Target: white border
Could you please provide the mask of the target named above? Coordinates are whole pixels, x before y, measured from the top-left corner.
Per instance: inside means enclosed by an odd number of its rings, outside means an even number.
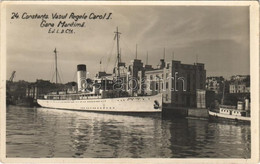
[[[201,1],[197,2],[193,1],[140,1],[109,1],[84,1],[86,2],[78,1],[33,1],[15,1],[11,2],[2,2],[1,5],[1,55],[0,59],[1,63],[1,72],[0,76],[1,80],[0,89],[1,106],[0,110],[1,122],[1,141],[0,145],[1,151],[1,162],[16,163],[33,163],[55,163],[75,163],[73,162],[82,163],[157,163],[172,164],[173,162],[177,164],[182,163],[192,163],[196,164],[213,163],[219,164],[228,163],[236,163],[240,164],[251,163],[255,163],[259,162],[259,112],[259,62],[259,6],[258,2],[254,1]],[[250,10],[250,63],[251,85],[251,115],[252,119],[251,124],[251,159],[245,159],[207,158],[167,158],[91,158],[86,158],[82,159],[72,158],[6,158],[5,129],[6,131],[6,105],[5,101],[6,85],[6,22],[6,6],[14,4],[19,5],[29,4],[34,5],[48,5],[46,4],[55,5],[101,5],[134,5],[173,6],[249,6]]]

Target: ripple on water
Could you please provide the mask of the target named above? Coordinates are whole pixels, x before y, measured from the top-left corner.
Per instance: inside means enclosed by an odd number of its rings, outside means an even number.
[[[62,157],[89,158],[93,157],[100,158],[110,158],[114,157],[123,158],[216,158],[250,158],[251,149],[250,145],[251,141],[250,130],[250,125],[240,125],[210,122],[206,120],[186,119],[175,119],[171,120],[158,117],[144,117],[106,114],[82,112],[37,108],[31,108],[8,106],[7,113],[7,133],[6,137],[7,141],[7,157],[33,157],[37,158],[42,157],[50,158],[55,157]]]

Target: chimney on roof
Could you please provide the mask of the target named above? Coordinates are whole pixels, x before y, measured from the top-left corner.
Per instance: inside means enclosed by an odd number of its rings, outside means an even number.
[[[165,67],[165,61],[166,60],[162,59],[160,61],[160,69],[166,68]]]

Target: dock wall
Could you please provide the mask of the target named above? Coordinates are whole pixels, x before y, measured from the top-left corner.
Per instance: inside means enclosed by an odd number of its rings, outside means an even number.
[[[162,112],[162,116],[166,118],[179,117],[187,117],[188,115],[188,110],[187,108],[175,107],[176,108],[170,107],[166,107],[164,108],[163,108]]]
[[[208,109],[196,108],[194,109],[188,109],[188,117],[195,117],[204,118],[208,118],[209,117],[208,113]]]
[[[174,107],[165,107],[164,109],[163,107],[162,116],[165,117],[192,117],[203,118],[207,118],[209,117],[208,113],[208,109],[200,108],[190,108]]]

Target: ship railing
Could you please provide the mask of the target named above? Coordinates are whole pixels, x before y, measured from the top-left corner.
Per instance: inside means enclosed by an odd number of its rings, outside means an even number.
[[[225,108],[232,109],[236,109],[236,106],[226,105],[219,105],[220,108]]]

